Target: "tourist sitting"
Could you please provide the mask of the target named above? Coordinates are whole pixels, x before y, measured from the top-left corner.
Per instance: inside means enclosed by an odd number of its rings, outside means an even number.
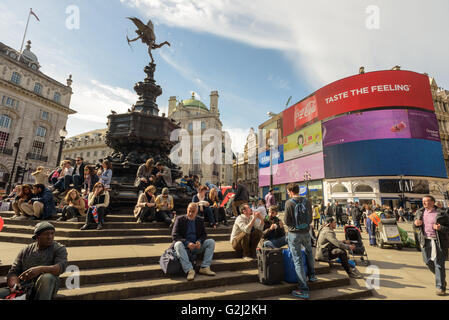
[[[44,171],[44,167],[42,166],[38,166],[35,172],[31,173],[35,180],[35,184],[44,184],[48,177],[47,173]]]
[[[35,196],[32,191],[32,187],[29,185],[21,185],[20,188],[21,192],[12,203],[12,207],[16,215],[11,219],[24,220],[29,219],[33,217],[34,215],[33,205],[28,202]]]
[[[60,166],[55,169],[56,170],[51,171],[49,175],[48,176],[48,181],[51,186],[51,187],[54,191],[54,186],[57,182],[60,175],[63,169],[64,165],[64,161],[61,161]]]
[[[265,217],[264,222],[263,239],[265,240],[262,247],[273,248],[280,248],[287,245],[287,240],[283,222],[277,216],[277,206],[269,206],[269,214]]]
[[[191,183],[191,178],[188,177],[190,176],[185,175],[180,181],[180,186],[186,188],[187,192],[190,194],[195,192]]]
[[[328,262],[334,259],[339,258],[344,269],[349,276],[353,278],[360,278],[360,275],[351,270],[351,268],[348,262],[348,255],[346,250],[355,250],[355,245],[351,244],[349,240],[341,241],[337,240],[335,232],[337,225],[335,218],[329,216],[326,220],[326,225],[323,226],[318,235],[317,245],[315,258],[317,261],[321,261]]]
[[[140,194],[136,205],[134,209],[134,216],[138,219],[137,222],[138,224],[149,221],[150,222],[154,220],[156,215],[156,201],[154,195],[156,191],[156,187],[152,186],[145,187],[144,193]]]
[[[62,216],[56,221],[78,222],[78,216],[84,216],[86,208],[85,207],[85,202],[76,189],[71,189],[67,194],[64,200],[66,204],[62,211]]]
[[[225,225],[227,225],[227,220],[224,208],[220,206],[221,202],[219,195],[216,188],[212,188],[209,193],[207,199],[209,203],[209,208],[213,211],[215,220],[217,223],[221,222]]]
[[[74,186],[74,188],[80,192],[81,192],[81,187],[83,186],[85,177],[84,174],[85,164],[82,157],[76,157],[76,161],[75,166],[73,172],[72,179]]]
[[[33,192],[35,196],[27,203],[32,204],[33,210],[34,219],[40,219],[44,220],[51,219],[56,213],[56,209],[54,200],[52,192],[42,184],[37,184],[33,186]]]
[[[138,168],[134,185],[138,188],[138,191],[142,191],[144,190],[149,186],[154,184],[156,180],[155,175],[156,175],[158,171],[156,167],[154,165],[154,160],[151,158],[147,160],[145,164],[143,164]]]
[[[266,204],[264,199],[259,199],[257,203],[256,205],[255,203],[255,209],[252,211],[257,211],[261,213],[262,219],[264,220],[267,215]]]
[[[187,209],[187,214],[176,218],[172,232],[172,236],[173,242],[171,248],[175,250],[176,255],[179,259],[183,270],[187,275],[187,280],[194,280],[195,272],[192,263],[190,262],[187,250],[193,255],[199,254],[205,252],[199,273],[210,276],[216,276],[215,272],[211,271],[210,266],[212,262],[215,246],[215,241],[212,239],[207,239],[207,236],[203,219],[197,216],[198,210],[198,205],[195,203],[190,203]]]
[[[92,166],[86,166],[84,169],[84,195],[87,199],[88,196],[93,190],[94,185],[98,182],[99,182],[99,178],[95,171],[95,168]]]
[[[72,182],[72,180],[73,168],[70,160],[64,160],[63,163],[63,168],[59,176],[57,181],[54,185],[54,190],[53,194],[56,195],[60,194],[69,189],[69,187]]]
[[[88,205],[89,207],[87,212],[86,221],[85,225],[80,229],[83,230],[94,229],[96,224],[97,231],[103,229],[104,219],[106,209],[109,205],[109,193],[101,182],[97,182],[94,187],[93,192],[89,193],[88,200]]]
[[[243,259],[250,261],[256,257],[256,249],[262,236],[263,224],[261,223],[257,225],[256,220],[262,221],[261,212],[252,212],[252,211],[248,204],[242,204],[239,208],[241,214],[236,219],[234,223],[230,239],[231,244],[234,250],[243,255]]]
[[[171,170],[160,162],[159,162],[155,164],[158,171],[156,174],[156,179],[155,186],[158,187],[162,188],[167,187],[171,187],[172,185],[172,181]]]
[[[101,165],[101,167],[98,171],[97,174],[99,178],[99,182],[102,183],[105,189],[108,190],[110,189],[110,185],[112,178],[112,165],[110,161],[108,160],[104,160]]]
[[[18,197],[21,192],[21,185],[15,185],[9,195],[2,200],[3,201],[8,202],[12,202]]]
[[[249,192],[246,186],[246,185],[243,184],[243,180],[239,178],[237,181],[237,185],[234,198],[233,204],[233,215],[237,217],[242,212],[238,212],[238,210],[242,204],[246,204],[249,203]]]
[[[11,267],[7,276],[7,288],[0,288],[0,299],[4,299],[11,294],[15,293],[20,290],[25,290],[29,287],[29,297],[27,293],[27,299],[32,300],[51,300],[58,290],[60,281],[59,276],[64,273],[67,265],[67,251],[64,246],[54,241],[55,229],[53,225],[47,222],[41,222],[35,226],[33,239],[37,241],[29,245],[21,250]]]
[[[210,227],[216,227],[215,219],[214,214],[210,207],[209,208],[210,204],[207,198],[206,194],[208,190],[206,186],[200,186],[197,194],[193,196],[192,202],[198,204],[199,208],[199,215],[205,218],[207,218]]]
[[[155,201],[156,203],[156,220],[159,222],[163,222],[168,225],[169,227],[172,222],[173,216],[176,212],[173,211],[174,207],[174,203],[173,198],[169,193],[169,189],[167,188],[163,188],[162,193],[161,195],[157,196]]]

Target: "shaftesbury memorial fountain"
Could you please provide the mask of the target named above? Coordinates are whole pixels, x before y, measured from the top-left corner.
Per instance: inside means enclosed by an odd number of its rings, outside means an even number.
[[[144,80],[137,83],[134,88],[139,98],[135,105],[127,113],[121,114],[114,113],[108,116],[108,130],[106,134],[106,144],[114,151],[108,158],[113,164],[113,177],[111,185],[111,198],[112,210],[129,208],[136,204],[138,193],[134,183],[138,166],[148,159],[153,158],[155,162],[161,162],[171,169],[173,181],[181,177],[182,173],[177,165],[172,163],[168,156],[175,143],[170,141],[170,133],[179,127],[170,119],[158,115],[159,111],[156,100],[162,93],[161,87],[157,85],[154,76],[156,66],[152,54],[152,50],[157,49],[165,45],[171,45],[166,41],[157,45],[153,25],[150,20],[146,25],[136,18],[129,18],[137,27],[138,38],[127,41],[129,43],[140,39],[147,46],[151,61],[143,70],[148,75]],[[184,212],[189,200],[184,188],[174,185],[170,187],[170,193],[174,198],[176,212]]]

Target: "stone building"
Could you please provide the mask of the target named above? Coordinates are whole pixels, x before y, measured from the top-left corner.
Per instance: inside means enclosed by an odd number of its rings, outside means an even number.
[[[212,91],[210,95],[210,109],[204,103],[196,99],[194,94],[188,99],[178,102],[175,96],[170,97],[169,102],[168,117],[180,123],[180,127],[188,131],[190,138],[190,146],[189,163],[185,163],[179,164],[182,170],[184,175],[194,174],[199,176],[202,183],[210,182],[215,184],[228,185],[232,184],[233,179],[232,160],[227,165],[225,159],[225,138],[227,135],[230,147],[230,139],[228,133],[222,130],[222,124],[218,107],[218,91]],[[204,149],[210,143],[201,139],[191,139],[196,131],[203,136],[208,129],[215,129],[219,131],[222,139],[221,164],[216,161],[211,164],[207,164],[202,157]]]
[[[259,192],[258,185],[258,162],[257,158],[258,152],[258,142],[257,135],[252,127],[251,129],[246,141],[243,154],[239,154],[234,161],[233,167],[234,171],[235,182],[240,178],[247,187],[251,197],[258,197]]]
[[[79,156],[83,158],[86,163],[90,163],[94,164],[98,162],[99,159],[102,159],[111,154],[113,150],[106,145],[105,138],[107,128],[90,131],[80,134],[67,139],[64,144],[62,155],[62,159],[74,159]]]
[[[71,76],[66,80],[67,86],[51,78],[40,71],[40,65],[37,57],[31,50],[31,44],[29,40],[22,54],[10,47],[0,42],[0,98],[1,102],[0,109],[0,186],[4,188],[9,179],[18,146],[16,169],[20,166],[33,170],[40,166],[51,168],[55,167],[59,150],[60,137],[59,133],[66,125],[68,115],[76,112],[70,108],[72,90],[71,86],[72,82]],[[29,172],[24,178],[24,182],[31,182]],[[19,137],[22,138],[19,145]]]

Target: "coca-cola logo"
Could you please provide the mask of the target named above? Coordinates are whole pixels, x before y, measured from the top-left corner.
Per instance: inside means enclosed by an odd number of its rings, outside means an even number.
[[[302,104],[298,105],[295,109],[295,122],[297,122],[303,119],[304,118],[308,118],[315,115],[317,112],[317,102],[315,98],[316,97],[313,97],[308,100],[302,108],[301,107]]]

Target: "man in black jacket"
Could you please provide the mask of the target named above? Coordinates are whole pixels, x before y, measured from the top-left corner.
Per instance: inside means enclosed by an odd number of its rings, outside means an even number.
[[[338,200],[335,205],[335,213],[337,225],[343,227],[343,223],[342,218],[343,214],[343,210],[341,206],[340,204],[339,206]]]
[[[212,239],[206,239],[207,237],[203,218],[197,216],[198,210],[198,205],[195,203],[190,203],[187,209],[187,214],[176,218],[172,232],[172,236],[173,242],[171,247],[175,250],[176,254],[180,261],[184,272],[187,273],[187,280],[192,281],[196,275],[192,264],[189,259],[187,251],[188,249],[194,255],[204,252],[204,256],[199,273],[210,276],[216,276],[215,272],[211,271],[210,267],[213,257],[215,246],[215,241]]]
[[[351,210],[351,214],[354,225],[362,232],[360,221],[362,217],[362,213],[358,202],[355,202],[355,203]]]
[[[234,216],[237,216],[241,213],[237,210],[242,204],[250,202],[249,201],[249,192],[247,188],[243,183],[242,179],[238,179],[237,182],[237,188],[235,193],[234,200],[232,204],[232,208]]]
[[[422,208],[416,212],[416,218],[414,222],[414,227],[418,235],[418,241],[421,248],[423,259],[431,272],[435,274],[436,288],[436,294],[440,296],[444,296],[446,291],[445,268],[445,261],[447,257],[449,245],[449,215],[435,206],[435,198],[429,195],[422,198],[424,208]]]
[[[74,188],[81,192],[81,187],[84,183],[84,171],[85,165],[82,157],[77,157],[76,159],[76,163],[74,168],[72,178],[74,186]]]

